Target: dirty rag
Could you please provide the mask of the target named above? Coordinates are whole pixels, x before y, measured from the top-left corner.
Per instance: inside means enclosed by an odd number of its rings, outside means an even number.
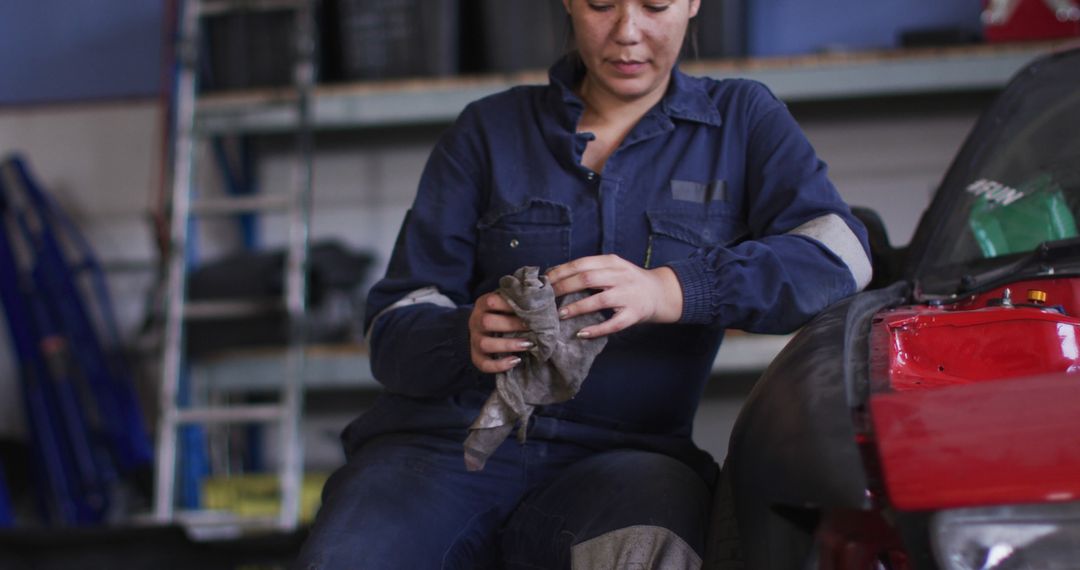
[[[553,290],[545,276],[539,275],[539,267],[526,266],[500,279],[499,293],[525,323],[527,331],[511,335],[532,342],[534,346],[520,355],[523,362],[510,370],[496,375],[496,388],[484,404],[479,415],[470,427],[464,446],[466,467],[470,471],[482,470],[487,459],[510,434],[515,424],[520,423],[517,440],[524,442],[529,418],[536,406],[567,401],[576,395],[594,360],[606,344],[607,338],[579,339],[575,334],[583,328],[603,321],[604,317],[598,313],[581,315],[565,320],[559,320],[558,309],[589,295],[584,292],[568,294],[557,301]]]

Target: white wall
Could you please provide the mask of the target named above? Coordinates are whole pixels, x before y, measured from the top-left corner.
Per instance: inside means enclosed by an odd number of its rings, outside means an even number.
[[[156,255],[148,216],[154,205],[159,179],[160,128],[156,101],[144,100],[120,103],[0,109],[0,156],[17,150],[27,156],[39,178],[82,227],[104,261],[153,261]],[[935,113],[925,118],[878,116],[854,120],[837,117],[807,119],[802,125],[821,156],[830,164],[833,180],[849,203],[872,206],[882,214],[895,245],[908,242],[921,211],[975,117],[973,112]],[[354,247],[372,248],[380,254],[379,274],[394,240],[401,219],[412,198],[421,171],[438,128],[367,137],[347,135],[321,137],[316,170],[316,216],[313,229],[315,238],[336,236]],[[151,272],[112,272],[110,281],[123,329],[129,336],[142,319]],[[0,330],[0,434],[21,432],[21,408],[5,331]],[[265,191],[282,191],[289,182],[288,164],[271,143],[267,159],[260,164],[260,175]],[[210,230],[203,240],[205,254],[213,255],[228,235],[228,230]],[[284,233],[282,219],[268,219],[264,226],[267,243],[280,242]],[[211,170],[198,175],[207,192],[216,192],[216,177]]]
[[[831,179],[849,204],[872,207],[883,217],[892,245],[904,245],[910,241],[920,216],[978,115],[976,111],[954,111],[926,116],[878,117],[853,119],[835,118],[803,121],[802,126],[819,154],[829,165]]]

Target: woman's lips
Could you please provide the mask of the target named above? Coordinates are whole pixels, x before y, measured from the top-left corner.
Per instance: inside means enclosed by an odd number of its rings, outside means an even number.
[[[644,69],[646,65],[644,62],[636,61],[613,60],[611,64],[620,74],[627,75],[635,75]]]

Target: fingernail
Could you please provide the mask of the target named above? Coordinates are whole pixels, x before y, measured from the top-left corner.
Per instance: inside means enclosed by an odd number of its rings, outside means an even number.
[[[581,338],[588,338],[592,335],[589,331],[583,330],[576,333],[576,337]]]
[[[569,316],[569,310],[565,308],[564,308],[559,311],[559,314],[560,318],[565,318]]]
[[[522,341],[518,343],[518,345],[521,349],[528,349],[534,347],[535,345],[533,342],[529,341]]]
[[[515,358],[511,360],[511,366],[515,366],[519,365],[522,361],[522,359],[518,357],[515,357]]]

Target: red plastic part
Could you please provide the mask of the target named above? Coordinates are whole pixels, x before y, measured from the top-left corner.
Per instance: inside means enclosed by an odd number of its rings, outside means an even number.
[[[984,29],[985,39],[989,42],[1002,42],[1045,39],[1080,36],[1080,22],[1063,22],[1058,19],[1045,0],[1018,0],[1019,4],[1008,20],[1000,25],[986,25]]]
[[[881,314],[872,332],[871,345],[878,364],[876,383],[894,391],[915,390],[1043,374],[1080,372],[1080,319],[1067,315],[1076,314],[1080,304],[1080,279],[1049,279],[1019,282],[1009,286],[1013,303],[1025,303],[1029,288],[1047,293],[1047,306],[1059,305],[1065,308],[1066,315],[1044,308],[990,306],[991,301],[1002,299],[1004,287],[945,307],[911,306]]]
[[[1080,375],[1055,375],[981,383],[931,390],[873,394],[871,401],[871,416],[886,489],[891,503],[900,510],[923,510],[969,506],[1080,500]]]
[[[886,324],[890,342],[890,387],[897,391],[913,390],[1048,373],[1080,371],[1080,320],[1037,309],[1023,308],[989,308],[969,311],[929,313],[918,311],[893,315]]]

